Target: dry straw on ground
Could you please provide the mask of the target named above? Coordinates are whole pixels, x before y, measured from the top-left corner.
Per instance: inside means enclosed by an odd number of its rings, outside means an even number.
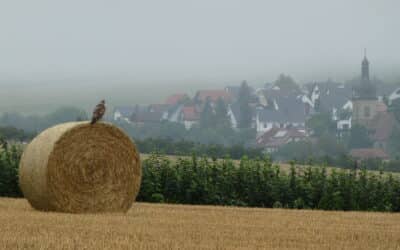
[[[86,122],[72,122],[58,125],[44,131],[33,140],[24,151],[20,165],[20,185],[24,195],[33,207],[40,210],[44,210],[77,213],[110,212],[126,212],[131,206],[139,190],[141,177],[141,170],[139,154],[130,138],[120,129],[110,124],[102,123],[91,125]]]
[[[175,205],[135,203],[127,214],[98,214],[90,215],[82,214],[74,215],[62,213],[42,213],[32,210],[24,199],[8,199],[0,198],[0,249],[38,249],[42,250],[67,249],[133,249],[137,250],[164,249],[211,249],[216,250],[249,249],[305,249],[309,250],[342,249],[400,249],[400,213],[346,212],[250,208]]]

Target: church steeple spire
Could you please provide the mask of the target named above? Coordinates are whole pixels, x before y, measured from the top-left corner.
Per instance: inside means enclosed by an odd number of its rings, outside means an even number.
[[[369,62],[366,55],[366,48],[364,48],[364,58],[362,62],[361,77],[362,84],[363,83],[369,83]]]
[[[356,98],[366,100],[376,99],[376,88],[372,82],[370,81],[369,70],[369,62],[366,55],[366,49],[364,49],[364,57],[361,64],[361,79],[360,83],[356,86],[355,86],[353,99],[354,98]]]

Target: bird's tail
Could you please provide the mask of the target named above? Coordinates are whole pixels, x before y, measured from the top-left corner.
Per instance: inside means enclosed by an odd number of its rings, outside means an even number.
[[[96,123],[96,119],[94,118],[92,119],[90,124],[92,125]]]

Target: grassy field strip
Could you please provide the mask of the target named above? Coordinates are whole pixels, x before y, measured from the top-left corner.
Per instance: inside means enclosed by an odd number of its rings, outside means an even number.
[[[0,221],[1,225],[0,244],[0,249],[400,249],[400,214],[356,212],[334,212],[303,210],[266,209],[204,206],[169,205],[136,203],[127,214],[114,214],[80,215],[43,212],[34,211],[24,199],[10,199],[2,198],[0,202]]]

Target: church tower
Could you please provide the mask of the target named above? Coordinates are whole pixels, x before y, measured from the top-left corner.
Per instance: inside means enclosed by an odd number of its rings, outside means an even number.
[[[363,58],[362,62],[361,79],[362,83],[366,83],[369,82],[369,62],[366,56],[366,49],[364,49],[364,60]]]
[[[358,124],[367,127],[370,121],[373,119],[377,112],[378,98],[377,100],[376,88],[370,80],[369,73],[369,62],[366,55],[366,51],[364,51],[364,57],[361,64],[361,76],[360,83],[356,86],[354,88],[352,102],[353,100],[353,124]]]

